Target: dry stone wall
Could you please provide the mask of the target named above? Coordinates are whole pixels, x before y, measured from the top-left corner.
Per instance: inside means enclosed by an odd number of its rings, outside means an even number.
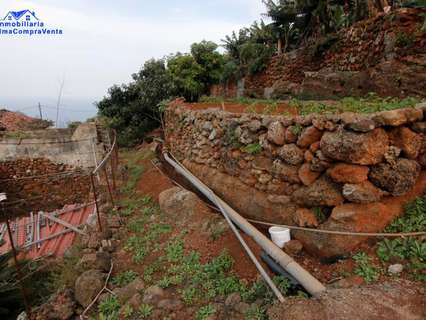
[[[426,71],[426,33],[421,27],[424,22],[425,9],[404,8],[391,11],[387,14],[382,13],[370,19],[357,22],[353,25],[325,38],[318,39],[304,47],[273,57],[264,71],[253,76],[247,76],[243,83],[243,95],[251,97],[285,99],[292,97],[297,97],[305,99],[326,99],[338,97],[357,96],[364,96],[372,92],[384,97],[391,96],[405,97],[410,96],[425,97]],[[211,95],[236,97],[235,83],[230,82],[220,88],[215,85],[211,91]]]
[[[189,169],[239,212],[247,217],[272,222],[335,230],[375,232],[380,231],[401,214],[405,203],[426,192],[426,182],[424,168],[426,164],[426,123],[424,119],[425,105],[409,108],[370,114],[349,113],[287,117],[252,114],[234,114],[215,109],[194,111],[181,106],[176,100],[166,111],[166,137],[169,148]],[[346,254],[366,239],[359,237],[336,236],[303,232],[293,232],[293,236],[300,240],[308,251],[327,257]]]

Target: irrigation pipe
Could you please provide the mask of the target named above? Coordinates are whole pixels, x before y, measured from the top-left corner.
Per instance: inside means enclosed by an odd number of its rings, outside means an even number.
[[[200,191],[211,201],[216,204],[220,204],[231,220],[242,230],[247,234],[252,237],[255,242],[260,246],[280,265],[289,273],[298,280],[301,285],[313,296],[318,297],[322,292],[326,290],[325,286],[304,269],[270,240],[222,200],[214,195],[213,191],[210,189],[181,164],[176,159],[176,162],[170,158],[167,152],[164,152],[163,155],[166,161],[175,168],[175,170],[184,176]]]
[[[220,211],[245,250],[256,267],[261,275],[270,287],[280,302],[284,302],[285,300],[282,294],[271,279],[262,266],[256,258],[252,251],[248,246],[244,239],[242,237],[238,230],[230,219],[228,215],[221,205],[218,203]],[[167,177],[155,163],[151,159],[151,162],[158,171],[163,175]],[[183,189],[185,188],[172,179],[168,178],[172,181],[177,185]],[[215,197],[213,193],[210,194]]]
[[[216,199],[216,203],[225,219],[239,241],[263,278],[269,286],[280,302],[283,303],[285,300],[282,294],[276,286],[265,270],[259,262],[247,244],[234,224],[229,217],[226,211],[222,206],[213,192],[211,192],[210,195]]]
[[[219,209],[206,203],[206,205],[219,212],[221,212],[227,222],[230,226],[237,238],[241,244],[259,272],[271,289],[281,303],[285,301],[285,299],[274,283],[266,272],[253,253],[251,249],[250,249],[238,230],[230,219],[228,215],[219,202],[215,203],[219,206]],[[176,181],[167,175],[152,161],[151,162],[155,168],[164,176],[170,180],[175,184],[183,189],[186,189]],[[211,194],[217,200],[216,196],[212,191]]]

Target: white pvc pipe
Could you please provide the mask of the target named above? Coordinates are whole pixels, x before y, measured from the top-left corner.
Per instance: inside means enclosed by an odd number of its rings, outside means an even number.
[[[255,242],[264,249],[267,254],[268,254],[303,286],[309,293],[315,297],[318,297],[322,292],[326,290],[325,286],[299,265],[289,256],[284,252],[269,239],[253,226],[226,203],[214,194],[212,190],[210,189],[181,164],[171,159],[166,152],[163,155],[166,161],[175,168],[175,170],[184,176],[200,191],[211,201],[224,209],[232,221],[242,230],[247,234],[252,237]]]

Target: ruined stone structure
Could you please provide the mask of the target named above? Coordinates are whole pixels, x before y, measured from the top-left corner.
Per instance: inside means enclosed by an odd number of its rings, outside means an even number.
[[[404,204],[426,191],[426,173],[422,169],[426,164],[426,125],[423,106],[369,114],[347,113],[288,117],[253,114],[234,114],[215,109],[205,110],[189,110],[176,101],[166,111],[166,138],[170,150],[190,170],[233,207],[246,217],[270,222],[334,230],[373,232],[382,231],[389,223],[402,214]],[[344,255],[361,243],[365,238],[301,232],[293,232],[293,236],[302,242],[308,251],[326,257]]]
[[[100,161],[104,153],[104,144],[100,142],[108,143],[102,141],[95,123],[84,123],[77,127],[75,131],[68,129],[51,129],[28,131],[24,131],[17,133],[5,132],[0,135],[0,162],[28,158],[32,159],[41,158],[49,159],[53,162],[86,168],[94,167],[96,162]]]

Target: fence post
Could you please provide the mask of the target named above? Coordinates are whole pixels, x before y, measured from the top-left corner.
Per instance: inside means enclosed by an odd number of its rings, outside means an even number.
[[[24,286],[22,282],[22,276],[20,267],[18,261],[17,256],[17,252],[15,247],[11,230],[10,225],[9,218],[6,218],[6,222],[9,239],[11,246],[15,264],[16,270],[17,272],[17,276],[21,291],[26,311],[28,318],[30,317],[31,312],[31,308],[29,304]]]
[[[112,205],[113,205],[113,207],[115,206],[113,197],[110,184],[109,181],[107,170],[107,167],[105,163],[105,166],[103,168],[104,173],[106,182],[107,184],[108,191]]]
[[[115,163],[115,156],[114,151],[111,155],[110,162],[111,171],[112,179],[113,191],[115,192],[117,191],[116,184],[116,175],[115,171],[117,167]]]
[[[102,225],[99,211],[97,198],[97,194],[95,185],[94,180],[93,173],[90,174],[90,179],[91,181],[94,198],[95,205],[97,217],[99,230],[100,231],[102,232]]]

